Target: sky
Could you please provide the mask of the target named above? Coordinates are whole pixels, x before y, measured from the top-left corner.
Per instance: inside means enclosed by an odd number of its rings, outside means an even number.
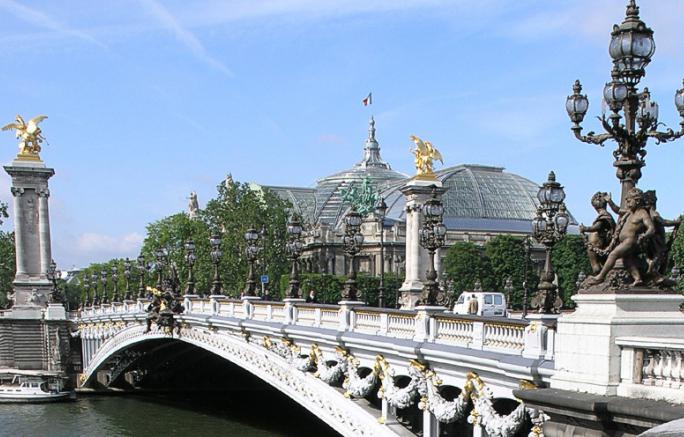
[[[229,172],[238,181],[275,185],[310,186],[319,178],[350,167],[360,159],[369,116],[374,115],[383,158],[397,170],[413,175],[410,134],[431,140],[445,158],[445,165],[482,164],[499,166],[541,184],[552,169],[566,189],[568,207],[578,220],[589,224],[595,216],[589,201],[595,190],[620,192],[612,162],[612,143],[603,148],[576,141],[563,105],[575,79],[580,78],[591,101],[584,131],[600,131],[601,89],[610,78],[611,60],[607,52],[612,25],[622,21],[627,0],[207,0],[26,1],[0,0],[0,121],[11,123],[16,114],[49,116],[41,125],[48,142],[40,156],[57,174],[50,180],[53,257],[62,269],[138,254],[147,224],[187,208],[189,192],[196,190],[201,206],[216,194],[216,187]],[[681,25],[684,3],[680,0],[640,0],[642,19],[654,30],[657,49],[643,82],[660,105],[660,120],[676,129],[680,120],[672,99],[684,76],[684,29]],[[669,219],[684,212],[683,182],[684,142],[649,146],[640,187],[657,189],[661,214]],[[13,134],[4,131],[0,137],[0,160],[8,164],[17,152]],[[9,176],[0,171],[0,200],[11,203]],[[365,108],[360,101],[372,90],[374,104]],[[5,231],[13,228],[11,219],[3,224]]]

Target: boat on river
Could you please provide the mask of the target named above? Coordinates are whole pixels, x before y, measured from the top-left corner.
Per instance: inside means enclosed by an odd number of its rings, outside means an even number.
[[[11,375],[11,379],[6,375],[0,377],[0,403],[18,403],[51,402],[68,399],[71,393],[67,391],[62,390],[61,378],[51,378],[39,376]]]

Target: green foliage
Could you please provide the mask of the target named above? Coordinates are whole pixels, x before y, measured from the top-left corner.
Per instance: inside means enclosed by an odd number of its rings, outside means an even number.
[[[300,274],[300,283],[301,297],[306,298],[309,294],[310,290],[315,290],[318,303],[331,304],[337,304],[341,299],[341,291],[347,278],[347,276],[337,275],[308,273]],[[361,299],[371,306],[378,306],[378,298],[380,278],[362,273],[357,276],[357,281],[358,287],[361,292]],[[394,273],[386,273],[384,277],[385,299],[385,306],[391,308],[396,307],[396,292],[401,286],[404,278]],[[279,289],[281,298],[286,297],[286,292],[289,282],[289,275],[281,275],[280,280]]]
[[[4,308],[8,305],[7,295],[12,292],[13,286],[13,281],[16,269],[16,263],[14,237],[14,232],[7,233],[9,232],[0,231],[0,308]]]
[[[574,307],[574,303],[570,298],[577,290],[576,281],[581,270],[587,275],[591,274],[591,269],[585,245],[581,236],[577,235],[567,235],[555,244],[552,255],[552,261],[554,269],[558,277],[558,282],[559,292],[563,300],[565,309]]]
[[[443,271],[446,279],[453,283],[454,297],[459,296],[464,290],[473,290],[476,281],[480,281],[484,290],[492,290],[495,284],[494,278],[491,274],[491,265],[482,248],[473,243],[467,242],[458,242],[449,248],[444,261]]]
[[[681,275],[679,286],[679,291],[684,291],[684,235],[681,231],[677,231],[677,233],[672,243],[670,257],[670,263],[672,267],[676,266],[680,269]],[[669,238],[672,238],[670,234]]]
[[[222,258],[219,266],[224,292],[235,297],[239,296],[244,286],[248,270],[248,262],[244,255],[246,247],[244,233],[251,228],[265,232],[265,237],[260,240],[261,250],[257,264],[257,274],[269,274],[272,283],[277,284],[281,275],[288,271],[290,264],[285,253],[287,214],[291,205],[269,190],[255,190],[247,184],[233,183],[228,186],[219,184],[217,197],[209,201],[197,218],[192,219],[185,213],[178,213],[149,224],[141,252],[150,266],[156,262],[155,253],[160,247],[167,250],[169,264],[175,266],[183,291],[187,282],[188,273],[185,244],[190,238],[194,242],[196,259],[193,270],[195,281],[195,291],[209,293],[213,279],[213,264],[211,260],[209,238],[216,231],[221,239]],[[117,264],[119,275],[118,283],[121,297],[124,292],[123,260],[118,259],[90,265],[78,276],[97,274],[104,270],[109,275],[113,265]],[[131,260],[133,277],[131,287],[137,294],[138,276],[137,260]],[[155,273],[152,271],[146,275],[146,285],[154,286],[157,282]],[[108,284],[109,296],[113,287],[110,280]],[[98,290],[103,288],[98,281]]]
[[[491,277],[493,284],[493,290],[506,293],[505,287],[506,281],[510,277],[514,288],[510,296],[511,304],[514,308],[522,308],[522,304],[524,299],[524,287],[526,263],[525,256],[526,252],[524,240],[522,238],[504,235],[499,235],[488,241],[485,245],[485,254],[489,261],[491,268]],[[528,295],[530,290],[535,290],[538,282],[538,276],[534,269],[530,260],[527,260],[527,269]]]

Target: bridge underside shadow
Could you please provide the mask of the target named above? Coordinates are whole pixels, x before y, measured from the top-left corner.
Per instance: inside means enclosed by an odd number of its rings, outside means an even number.
[[[133,392],[159,403],[168,403],[206,414],[252,424],[258,423],[266,430],[285,435],[299,436],[303,433],[325,437],[339,435],[323,421],[281,392],[250,372],[216,354],[197,346],[174,339],[154,339],[131,345],[126,349],[120,351],[102,364],[87,384],[94,388],[105,388]]]

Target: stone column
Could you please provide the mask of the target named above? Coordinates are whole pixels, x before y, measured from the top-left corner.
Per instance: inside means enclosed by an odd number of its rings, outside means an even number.
[[[48,199],[50,194],[49,190],[47,186],[37,189],[38,199],[39,244],[40,248],[40,276],[47,278],[50,264],[52,260],[51,251],[50,225],[48,203]]]
[[[17,270],[13,284],[15,296],[14,303],[10,317],[19,318],[42,318],[41,311],[45,307],[52,289],[52,283],[46,278],[51,260],[50,229],[48,203],[48,179],[54,175],[54,170],[45,166],[41,160],[28,160],[19,158],[4,167],[12,179],[12,188],[15,226],[16,260]]]
[[[439,199],[445,190],[442,186],[442,182],[436,179],[423,179],[413,178],[405,186],[400,189],[406,199],[405,280],[400,289],[402,309],[413,309],[421,294],[429,262],[427,251],[420,246],[419,231],[423,223],[422,205],[431,198],[434,190]]]

